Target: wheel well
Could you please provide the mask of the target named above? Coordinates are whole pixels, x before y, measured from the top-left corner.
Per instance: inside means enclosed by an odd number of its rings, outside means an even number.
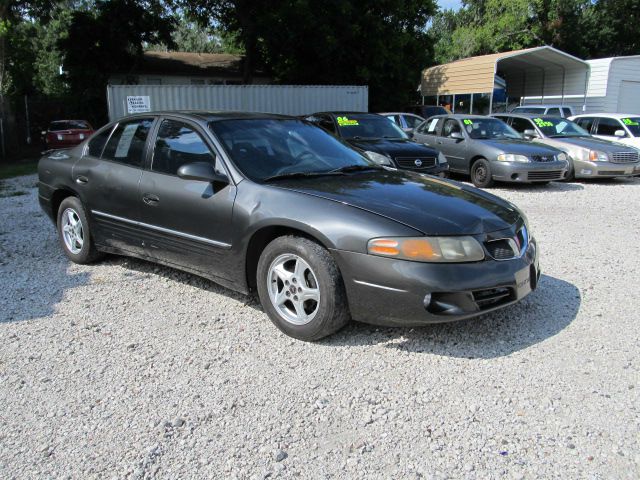
[[[60,205],[64,199],[73,196],[78,196],[75,192],[65,189],[59,189],[54,192],[51,200],[52,214],[54,222],[57,223],[58,212]]]
[[[263,251],[270,242],[281,236],[292,235],[305,238],[324,246],[321,241],[304,231],[289,227],[281,226],[269,226],[261,229],[254,233],[248,244],[246,258],[246,274],[247,284],[250,290],[255,290],[257,282],[257,267],[259,259]]]

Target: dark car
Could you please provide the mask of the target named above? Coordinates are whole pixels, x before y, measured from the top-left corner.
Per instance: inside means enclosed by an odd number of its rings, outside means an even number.
[[[262,114],[185,112],[132,115],[102,128],[88,141],[70,150],[59,150],[42,158],[38,166],[40,205],[56,224],[63,252],[75,263],[90,263],[106,252],[137,257],[191,272],[243,293],[257,291],[265,312],[284,333],[299,339],[316,340],[337,330],[351,320],[388,325],[420,325],[466,318],[509,305],[523,298],[536,287],[539,275],[537,246],[524,216],[511,203],[470,186],[408,171],[380,167],[322,130],[296,118]]]
[[[50,123],[46,131],[42,132],[47,149],[54,149],[65,148],[77,145],[90,136],[94,131],[89,122],[82,120],[58,120]]]
[[[440,150],[447,158],[451,171],[469,175],[476,187],[491,187],[495,181],[526,183],[546,183],[550,181],[563,179],[567,173],[568,165],[566,154],[559,150],[548,146],[531,144],[525,140],[514,130],[501,120],[486,116],[453,114],[432,117],[415,129],[414,137],[417,141],[424,142]]]
[[[373,161],[381,165],[390,165],[398,168],[411,170],[436,175],[445,176],[448,171],[448,167],[445,157],[439,154],[438,150],[412,141],[408,135],[391,120],[378,114],[357,112],[321,112],[305,117],[306,120],[343,140],[363,153]]]

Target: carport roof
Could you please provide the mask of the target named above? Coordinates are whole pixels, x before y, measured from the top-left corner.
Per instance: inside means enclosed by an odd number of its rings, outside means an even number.
[[[493,91],[497,72],[500,71],[501,75],[507,82],[510,95],[527,96],[526,82],[519,81],[519,85],[509,85],[509,79],[515,77],[522,79],[530,72],[562,71],[563,73],[578,71],[587,75],[590,67],[588,63],[578,58],[549,46],[532,48],[466,58],[454,62],[425,69],[422,74],[421,85],[422,96],[455,94],[488,93]],[[531,94],[537,95],[539,91]]]

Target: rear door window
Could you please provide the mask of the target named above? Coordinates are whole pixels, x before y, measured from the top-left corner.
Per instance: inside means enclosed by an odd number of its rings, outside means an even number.
[[[533,125],[528,119],[513,117],[510,126],[518,132],[522,134],[526,130],[530,129],[535,130]]]
[[[572,113],[570,109],[565,107],[562,108],[563,115],[564,117],[568,117],[572,116]]]
[[[453,119],[447,119],[445,123],[444,124],[442,132],[442,136],[446,137],[450,137],[452,133],[456,132],[461,133],[461,128],[457,120]]]
[[[549,108],[547,112],[547,115],[559,116],[561,115],[560,108],[559,108],[553,107],[555,108]]]
[[[176,175],[179,168],[184,164],[196,162],[210,162],[213,166],[215,163],[215,156],[198,132],[188,124],[178,121],[165,119],[160,126],[155,143],[151,170],[157,172],[172,175]]]
[[[135,167],[141,167],[142,164],[146,141],[149,131],[153,122],[153,118],[143,118],[119,123],[109,140],[102,154],[102,159],[109,160]]]
[[[618,120],[609,118],[600,118],[597,126],[597,130],[596,134],[606,136],[615,136],[615,132],[618,130],[623,130],[622,126]]]
[[[412,115],[403,115],[406,124],[408,128],[414,129],[424,121],[425,120],[420,117]]]

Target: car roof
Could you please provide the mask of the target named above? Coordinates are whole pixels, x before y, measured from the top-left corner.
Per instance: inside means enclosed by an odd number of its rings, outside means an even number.
[[[520,105],[514,108],[514,110],[518,108],[567,108],[571,109],[573,108],[569,105],[555,104],[535,104],[531,105]]]
[[[382,116],[379,114],[370,112],[352,111],[325,111],[321,112],[316,112],[305,116],[307,117],[315,115],[321,115],[321,114],[334,116],[353,115],[377,116]]]
[[[255,112],[219,111],[197,110],[165,110],[163,111],[157,111],[141,113],[126,116],[119,120],[131,118],[147,117],[150,115],[157,116],[168,115],[189,117],[190,118],[209,122],[214,121],[241,119],[295,119],[296,117],[285,115]]]
[[[583,114],[579,114],[574,116],[574,118],[581,117],[596,117],[611,118],[618,119],[632,117],[640,117],[640,114],[620,113],[587,113]]]
[[[498,117],[505,116],[509,117],[529,119],[537,118],[546,119],[558,119],[567,120],[566,118],[555,115],[550,115],[546,114],[540,115],[532,113],[496,113],[491,116]]]
[[[413,116],[420,117],[420,115],[414,113],[408,112],[379,112],[378,115],[409,115]]]
[[[483,115],[461,114],[455,114],[449,113],[451,114],[441,114],[435,115],[429,118],[442,118],[467,119],[474,119],[472,118],[481,119],[494,118],[494,117],[487,115]]]

